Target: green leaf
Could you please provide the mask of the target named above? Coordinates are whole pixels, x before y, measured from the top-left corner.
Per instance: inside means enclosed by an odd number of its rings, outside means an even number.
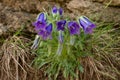
[[[79,71],[83,73],[84,72],[84,68],[80,65],[78,65],[78,69],[81,70]]]
[[[72,70],[70,70],[70,72],[73,77],[77,77],[77,74]]]

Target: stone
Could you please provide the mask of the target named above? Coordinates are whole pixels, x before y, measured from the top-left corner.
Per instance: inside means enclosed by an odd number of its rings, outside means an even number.
[[[120,0],[112,0],[110,4],[111,5],[115,6],[119,6],[120,8]]]
[[[70,1],[67,5],[67,7],[72,13],[69,14],[74,14],[74,15],[79,17],[80,16],[84,15],[94,20],[95,21],[96,21],[100,23],[101,22],[112,23],[119,24],[120,26],[120,8],[116,7],[111,7],[113,6],[109,7],[110,6],[107,7],[103,4],[102,3],[94,2],[93,2],[89,0],[74,0]]]
[[[119,6],[120,8],[120,0],[92,0],[94,1],[101,2],[105,4],[105,5],[114,6]]]
[[[79,10],[89,8],[90,4],[90,2],[89,1],[79,0],[72,0],[72,2],[71,0],[67,6],[68,9],[75,9]]]
[[[16,10],[21,10],[22,11],[34,13],[39,12],[38,8],[37,7],[39,4],[40,6],[40,1],[39,0],[33,1],[35,0],[1,0],[3,4],[13,8]]]
[[[25,12],[20,11],[20,12],[15,10],[14,8],[13,10],[13,8],[2,5],[3,8],[4,6],[4,8],[0,10],[0,33],[1,35],[5,33],[6,34],[10,32],[14,32],[19,29],[22,29],[20,28],[24,25],[27,30],[29,31],[33,31],[33,28],[35,27],[33,27],[31,22],[34,20],[37,15],[36,14],[32,14]]]

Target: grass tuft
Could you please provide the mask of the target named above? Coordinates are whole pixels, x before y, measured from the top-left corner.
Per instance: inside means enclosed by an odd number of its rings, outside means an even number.
[[[20,40],[23,39],[16,36],[14,36],[6,40],[5,41],[2,47],[1,46],[2,56],[0,63],[1,64],[0,67],[1,68],[0,73],[0,79],[3,80],[27,80],[28,78],[28,76],[30,76],[29,72],[34,73],[34,69],[30,66],[30,61],[31,63],[29,49],[25,47],[24,43]],[[25,37],[24,40],[26,40]]]

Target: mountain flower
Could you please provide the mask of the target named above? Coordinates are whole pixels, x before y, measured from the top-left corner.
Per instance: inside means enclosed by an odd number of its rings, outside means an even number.
[[[71,22],[68,22],[68,28],[71,36],[70,37],[70,44],[73,45],[74,45],[75,40],[75,36],[73,35],[80,34],[80,27],[77,22],[73,21],[69,21]]]
[[[64,31],[66,22],[66,20],[61,20],[57,22],[56,25],[57,25],[57,29],[59,32],[59,40],[62,44],[63,40],[63,32],[61,31]]]
[[[58,21],[56,25],[57,25],[57,30],[59,31],[61,31],[59,30],[64,31],[66,22],[66,20],[61,20],[59,21]]]
[[[80,16],[79,22],[81,26],[86,34],[90,34],[94,31],[92,30],[97,26],[95,24],[90,21],[87,17],[83,16],[81,18]]]
[[[51,35],[52,31],[52,23],[51,23],[44,28],[46,29],[41,29],[38,33],[39,37],[40,35],[42,39],[45,40],[49,38],[50,40],[52,37],[52,33]]]
[[[57,14],[58,9],[57,8],[55,5],[52,9],[52,13],[55,14]]]
[[[66,20],[61,20],[56,23],[58,32],[59,32],[59,38],[58,36],[59,41],[58,46],[57,53],[59,56],[62,52],[63,46],[62,42],[63,44],[63,32],[65,28]]]
[[[77,22],[73,21],[69,21],[71,22],[68,22],[68,27],[70,34],[71,35],[80,34],[80,27]]]
[[[62,15],[63,11],[63,9],[61,8],[57,8],[55,5],[52,9],[52,14],[57,14],[57,13],[61,15]]]
[[[62,15],[63,13],[63,9],[61,8],[59,8],[59,14]]]
[[[46,21],[46,17],[44,13],[42,13],[38,15],[37,19],[33,24],[34,27],[35,25],[35,30],[38,31],[42,29],[45,29],[47,22]]]

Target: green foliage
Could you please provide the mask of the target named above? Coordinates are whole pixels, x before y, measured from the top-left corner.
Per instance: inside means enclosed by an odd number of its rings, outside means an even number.
[[[75,44],[73,45],[68,44],[70,43],[70,36],[67,31],[63,34],[67,34],[64,37],[63,49],[61,55],[56,54],[56,53],[58,46],[58,41],[57,34],[53,34],[53,39],[51,40],[45,41],[41,41],[39,46],[36,52],[37,57],[36,58],[34,61],[35,67],[47,70],[45,72],[49,77],[49,78],[53,76],[54,76],[54,79],[57,79],[57,77],[60,73],[61,71],[63,75],[66,79],[69,75],[73,77],[77,77],[77,76],[75,72],[76,68],[77,69],[82,73],[84,72],[84,68],[82,66],[80,62],[81,58],[88,56],[91,56],[93,54],[92,51],[92,44],[90,38],[91,40],[92,35],[84,34],[84,33],[82,30],[80,35],[76,35],[75,38]]]
[[[49,21],[53,24],[53,27],[52,40],[40,40],[40,41],[39,45],[36,51],[36,57],[34,61],[33,60],[34,65],[36,68],[45,70],[46,75],[48,76],[50,80],[56,80],[58,76],[58,75],[62,74],[63,77],[67,79],[70,75],[71,78],[76,78],[79,76],[76,74],[76,70],[78,70],[82,73],[84,73],[84,68],[82,64],[81,65],[81,60],[85,58],[85,57],[92,56],[94,57],[95,56],[94,54],[97,49],[98,49],[105,52],[110,52],[112,47],[114,46],[114,39],[111,38],[113,38],[115,33],[111,33],[113,32],[112,25],[114,24],[108,24],[106,25],[102,24],[98,26],[97,27],[94,31],[93,34],[85,34],[83,30],[81,29],[80,35],[76,35],[74,36],[75,42],[72,46],[70,43],[71,37],[68,30],[65,30],[64,35],[64,41],[62,45],[61,44],[62,48],[63,46],[61,54],[57,54],[57,50],[59,46],[58,37],[59,34],[58,33],[56,30],[56,25],[54,25],[56,20],[60,20],[60,17],[52,16],[48,16],[47,12],[46,14],[47,16]],[[54,20],[55,18],[55,22]],[[67,25],[66,26],[67,28]]]
[[[49,76],[49,78],[53,79],[54,76],[54,80],[56,80],[59,74],[62,73],[62,75],[66,78],[68,78],[70,76],[75,77],[79,77],[76,74],[75,70],[78,69],[82,74],[84,71],[84,67],[82,67],[81,62],[80,62],[82,58],[89,56],[94,56],[94,50],[97,46],[98,50],[100,48],[107,52],[111,51],[110,50],[110,47],[113,47],[113,44],[114,40],[112,38],[114,34],[113,32],[112,34],[112,24],[108,24],[110,25],[102,25],[97,27],[92,35],[85,35],[83,31],[81,31],[81,34],[77,36],[76,34],[75,39],[76,37],[75,43],[74,45],[70,45],[69,42],[70,38],[68,33],[64,38],[65,42],[63,45],[63,50],[61,55],[56,54],[56,52],[58,45],[57,37],[56,36],[55,38],[56,34],[53,34],[54,39],[47,41],[41,41],[39,47],[36,52],[37,56],[35,60],[34,61],[35,67],[43,69],[45,69],[45,73]]]

